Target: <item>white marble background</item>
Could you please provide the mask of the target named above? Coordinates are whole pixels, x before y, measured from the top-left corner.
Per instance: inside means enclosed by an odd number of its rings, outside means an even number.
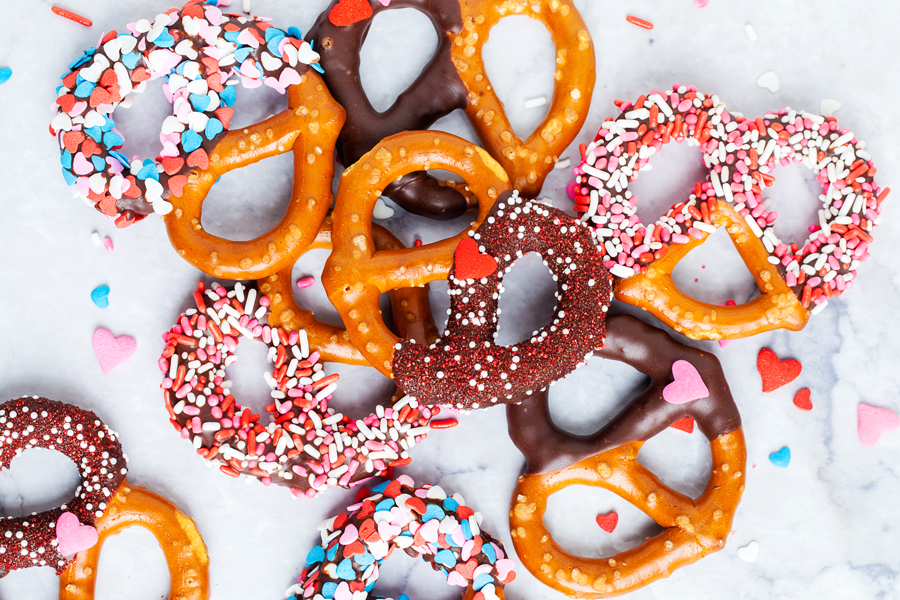
[[[88,30],[51,14],[47,0],[2,1],[0,65],[13,68],[12,80],[0,87],[0,249],[5,284],[0,291],[0,399],[35,393],[93,409],[120,435],[130,459],[129,480],[166,495],[196,520],[210,552],[213,599],[278,599],[297,577],[308,549],[319,540],[315,525],[353,499],[354,492],[335,490],[313,500],[293,500],[287,491],[245,484],[208,469],[166,421],[156,364],[162,334],[185,305],[199,273],[171,251],[162,223],[155,217],[123,231],[72,197],[59,174],[57,145],[47,133],[56,83],[70,61],[107,31],[171,7],[162,0],[68,0],[63,6],[94,19]],[[831,304],[801,332],[773,332],[721,348],[703,343],[720,356],[744,419],[749,455],[747,490],[726,549],[630,596],[635,599],[692,598],[900,598],[899,430],[864,449],[856,433],[856,412],[859,401],[900,411],[897,380],[900,226],[896,197],[888,199],[870,261],[861,268],[855,289]],[[785,105],[815,111],[824,97],[840,101],[839,121],[869,143],[881,184],[898,188],[897,107],[900,12],[895,0],[837,1],[716,0],[699,9],[689,0],[576,1],[597,45],[597,80],[590,117],[578,141],[587,143],[618,98],[627,99],[680,81],[720,95],[732,109],[751,117]],[[509,496],[524,461],[508,440],[502,408],[463,417],[458,428],[436,433],[414,452],[409,475],[462,493],[485,517],[484,526],[511,547],[506,527]],[[553,51],[542,27],[524,18],[510,18],[495,29],[487,48],[489,73],[520,134],[536,126],[545,108],[525,109],[522,101],[551,92]],[[553,498],[547,523],[566,549],[596,557],[626,547],[655,531],[649,519],[608,492],[571,488]],[[276,222],[284,211],[290,183],[290,159],[283,156],[225,177],[212,194],[203,221],[208,230],[237,239],[252,238]],[[378,18],[363,52],[363,81],[378,107],[385,108],[425,63],[436,38],[424,16],[405,9]],[[625,366],[595,361],[554,389],[553,411],[560,423],[582,433],[598,428],[641,377]],[[102,559],[97,598],[165,598],[168,581],[162,555],[148,533],[132,529],[109,542]],[[77,478],[73,465],[51,452],[33,450],[0,475],[0,505],[6,514],[20,515],[57,505],[72,494]],[[710,300],[747,299],[753,283],[721,234],[677,269],[680,284]],[[705,485],[710,457],[702,435],[669,430],[646,445],[639,458],[677,489],[696,495]],[[529,258],[508,277],[503,340],[542,325],[550,310],[551,281],[543,266]],[[695,150],[672,146],[654,160],[655,169],[635,184],[646,220],[681,198],[700,174]],[[127,137],[125,153],[152,156],[159,150],[156,136],[167,107],[156,86],[116,117]],[[780,224],[780,234],[800,234],[811,219],[816,204],[810,173],[798,167],[783,171],[771,194],[778,211],[796,221]],[[405,557],[388,561],[379,590],[385,595],[448,598],[459,597],[422,563]],[[754,358],[763,346],[804,363],[801,378],[772,394],[762,395]],[[340,404],[368,411],[388,385],[374,370],[341,368]],[[91,333],[99,326],[137,338],[135,357],[103,376],[91,349]],[[0,599],[30,600],[54,598],[58,579],[46,568],[14,573],[0,581]],[[253,11],[307,30],[327,0],[253,0]],[[234,125],[250,124],[280,109],[284,100],[270,90],[241,90]],[[417,234],[427,241],[462,229],[467,219],[439,226],[398,213],[385,224],[409,244]],[[263,352],[248,346],[233,371],[243,398],[262,393]],[[562,597],[521,570],[507,594],[515,600]],[[556,171],[548,180],[543,194],[565,209],[568,172]],[[318,283],[297,297],[327,319],[336,319]],[[326,258],[318,251],[300,261],[294,276],[315,274]],[[621,522],[613,535],[600,531],[593,518],[617,509]],[[473,138],[463,115],[454,113],[437,126]],[[111,286],[109,309],[95,308],[88,294],[101,283]],[[790,400],[801,387],[811,388],[814,410],[804,414]],[[775,468],[766,457],[787,444],[793,457],[788,469]],[[782,84],[775,94],[756,86],[756,78],[773,69]],[[737,548],[758,540],[760,557],[752,564],[738,558]],[[114,253],[91,244],[94,230],[115,241]],[[650,32],[625,23],[629,13],[656,23]],[[433,286],[437,314],[448,306],[443,287]],[[759,35],[753,43],[744,32],[749,22]]]

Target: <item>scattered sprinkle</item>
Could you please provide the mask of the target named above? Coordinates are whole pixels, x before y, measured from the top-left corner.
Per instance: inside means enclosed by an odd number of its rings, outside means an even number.
[[[571,166],[571,161],[568,157],[558,161],[555,166],[554,168],[557,169],[565,169]]]
[[[0,70],[0,84],[7,82],[10,78],[12,74],[12,71],[10,67],[2,67]]]
[[[803,388],[796,393],[793,399],[793,404],[798,408],[805,411],[809,411],[812,410],[813,406],[811,402],[811,391],[807,388]]]
[[[414,247],[419,247],[423,245],[423,241],[419,238],[417,236],[414,241]]]
[[[709,391],[697,369],[690,362],[683,360],[677,360],[671,365],[673,381],[663,388],[663,397],[666,402],[677,405],[685,404],[709,396]]]
[[[758,38],[757,34],[753,26],[749,23],[745,25],[745,31],[748,38],[754,43]]]
[[[791,458],[791,450],[786,446],[777,452],[769,453],[769,461],[775,466],[781,468],[785,468],[789,465]]]
[[[652,30],[655,26],[650,22],[645,20],[631,15],[626,17],[626,21],[632,24],[647,30]]]
[[[772,350],[764,348],[758,353],[757,364],[757,368],[762,380],[762,392],[768,393],[778,389],[797,378],[800,374],[802,369],[801,363],[794,359],[790,359],[782,361]]]
[[[115,337],[110,331],[104,328],[98,328],[93,335],[93,348],[100,364],[101,370],[106,375],[119,365],[130,358],[134,353],[136,349],[136,340],[128,336]]]
[[[70,11],[55,6],[50,9],[55,14],[87,27],[91,27],[93,25],[92,21],[82,16]]]
[[[680,418],[669,426],[672,428],[677,429],[685,432],[689,434],[693,432],[695,423],[694,418],[687,416]]]
[[[528,109],[535,108],[546,105],[547,103],[547,99],[544,95],[539,97],[532,98],[524,101],[524,107]]]
[[[454,418],[445,419],[438,421],[431,421],[430,427],[434,429],[447,429],[452,428],[458,425],[458,420]]]
[[[780,85],[778,75],[773,71],[768,71],[758,78],[756,83],[759,87],[767,89],[771,92],[774,93],[778,92]]]
[[[841,108],[841,103],[836,100],[827,98],[821,100],[820,105],[820,113],[822,116],[829,117],[833,116],[833,113],[837,111]]]
[[[242,4],[243,12],[247,14],[251,14],[251,4],[252,4],[251,0],[243,0]]]
[[[737,553],[740,558],[745,561],[751,563],[756,561],[759,553],[759,545],[757,541],[751,541],[746,546],[738,548]]]
[[[95,246],[100,246],[103,242],[102,238],[99,233],[95,231],[95,232],[92,233],[91,237],[92,241]]]
[[[378,220],[383,220],[388,219],[394,215],[394,209],[386,204],[382,198],[378,198],[372,213],[372,218]]]
[[[103,241],[103,245],[105,249],[109,252],[113,252],[114,248],[114,244],[110,237],[106,237]]]
[[[110,292],[110,288],[105,284],[94,289],[91,293],[91,299],[96,306],[102,309],[108,308],[109,304],[108,296]]]
[[[369,0],[342,0],[332,8],[328,16],[330,22],[334,25],[339,27],[348,26],[363,20],[370,18],[373,14],[373,10],[369,3]]]
[[[860,403],[858,409],[858,433],[863,446],[870,447],[876,444],[883,433],[887,433],[897,429],[900,424],[900,416],[896,413],[886,408],[872,406],[864,403]]]
[[[313,286],[315,282],[315,277],[310,276],[303,278],[299,279],[296,283],[296,287],[299,289],[304,289]]]
[[[707,6],[709,2],[709,0],[694,0],[694,4],[696,8],[702,8]]]
[[[597,515],[596,520],[597,524],[606,532],[611,533],[616,529],[618,521],[618,514],[614,511],[604,515]]]

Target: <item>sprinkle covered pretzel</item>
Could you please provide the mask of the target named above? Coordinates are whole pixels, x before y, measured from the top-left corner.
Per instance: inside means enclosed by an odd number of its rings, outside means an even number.
[[[462,26],[458,0],[397,0],[387,3],[376,0],[363,0],[372,16],[348,25],[332,15],[341,0],[333,0],[320,16],[306,37],[318,41],[324,80],[337,101],[347,110],[347,120],[338,139],[337,152],[344,165],[352,165],[383,138],[405,131],[428,129],[438,119],[467,105],[467,92],[450,58],[451,34],[460,33]],[[383,112],[376,111],[368,99],[359,77],[360,53],[375,15],[399,8],[414,8],[430,19],[437,33],[439,46],[414,83],[398,97],[393,105]],[[467,199],[462,193],[421,171],[407,174],[386,186],[384,193],[408,211],[433,218],[452,219],[467,211]]]
[[[595,140],[588,147],[570,190],[576,201],[576,210],[595,225],[597,239],[605,254],[606,265],[617,279],[616,295],[620,300],[645,308],[674,329],[697,340],[740,337],[777,328],[802,329],[811,314],[822,310],[829,300],[852,286],[856,267],[868,257],[868,247],[888,188],[880,189],[873,179],[876,170],[868,153],[849,130],[841,129],[833,118],[784,109],[754,120],[731,116],[717,96],[707,96],[692,87],[677,86],[667,93],[655,91],[622,105],[620,118],[605,120]],[[677,289],[670,275],[679,261],[720,226],[725,228],[760,289],[760,295],[746,304],[730,307],[712,305],[688,297]],[[644,226],[636,212],[637,199],[627,187],[655,153],[671,140],[698,144],[709,173],[705,182],[696,183],[687,201],[676,204],[654,224]],[[810,235],[803,244],[782,242],[773,229],[779,213],[767,209],[761,191],[775,182],[775,167],[799,162],[814,171],[823,191],[819,222],[810,226]]]
[[[468,92],[466,112],[482,143],[509,174],[513,187],[529,198],[536,197],[543,185],[544,180],[563,152],[575,138],[587,116],[595,81],[595,60],[592,42],[586,25],[570,0],[459,0],[464,29],[452,35],[452,60]],[[489,39],[490,30],[503,18],[512,15],[526,15],[546,25],[557,50],[554,90],[548,114],[527,140],[523,141],[514,132],[487,75],[482,55],[483,46]]]
[[[461,494],[448,496],[441,487],[426,485],[417,488],[411,478],[402,474],[397,480],[385,482],[373,488],[372,494],[325,523],[322,545],[312,549],[307,556],[307,564],[297,584],[288,591],[290,599],[335,600],[364,600],[378,579],[380,566],[397,548],[428,562],[434,570],[442,573],[449,585],[465,588],[464,600],[503,600],[503,586],[515,579],[514,562],[505,556],[503,545],[481,529],[481,515],[465,505]]]
[[[453,237],[415,248],[377,251],[372,232],[372,212],[381,192],[388,183],[410,172],[432,168],[450,171],[462,177],[479,203],[479,212],[474,227],[482,222],[501,193],[510,189],[508,177],[496,161],[484,150],[457,137],[446,133],[426,131],[400,134],[385,139],[342,174],[333,215],[333,250],[325,266],[322,281],[329,298],[340,314],[352,341],[371,364],[387,376],[393,377],[391,364],[394,348],[399,339],[384,323],[378,304],[379,295],[393,289],[419,286],[448,276],[457,244],[469,235],[467,230]]]
[[[506,407],[510,437],[527,459],[525,474],[520,477],[511,501],[510,522],[512,538],[521,563],[545,584],[574,597],[599,598],[623,594],[661,578],[723,547],[744,487],[746,455],[740,417],[717,359],[713,355],[678,344],[662,331],[644,324],[632,317],[621,315],[608,318],[606,347],[594,353],[600,357],[624,362],[650,377],[650,385],[603,428],[591,436],[574,436],[556,428],[551,419],[545,391],[521,404]],[[548,497],[572,484],[603,487],[630,501],[666,529],[636,547],[611,557],[587,558],[570,555],[553,540],[543,521]],[[670,489],[636,460],[644,442],[686,415],[692,417],[710,442],[713,469],[705,490],[696,500]]]

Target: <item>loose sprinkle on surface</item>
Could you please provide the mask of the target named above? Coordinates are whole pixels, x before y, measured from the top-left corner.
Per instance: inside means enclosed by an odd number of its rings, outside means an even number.
[[[652,30],[655,26],[650,22],[645,20],[631,15],[626,17],[626,21],[632,24],[647,30]]]
[[[109,301],[108,296],[110,292],[110,288],[105,284],[94,289],[90,294],[92,302],[99,308],[104,309],[109,306]]]
[[[313,286],[315,282],[315,278],[311,276],[299,279],[296,283],[296,287],[299,289],[304,289]]]
[[[775,466],[781,468],[787,468],[791,460],[791,450],[786,446],[780,450],[769,454],[769,461]]]
[[[755,42],[758,38],[757,34],[753,26],[749,23],[745,25],[745,30],[746,34],[750,40],[750,41]]]
[[[882,434],[896,430],[900,424],[900,416],[892,410],[885,408],[872,406],[861,402],[858,407],[858,433],[862,444],[867,447],[871,447],[877,443]]]
[[[7,82],[10,78],[12,74],[12,69],[9,67],[2,67],[0,70],[0,84]]]
[[[759,553],[759,545],[757,541],[751,541],[746,546],[738,548],[737,553],[740,558],[745,561],[751,563],[756,561]]]
[[[91,20],[78,14],[59,7],[53,6],[50,10],[55,14],[82,25],[86,27],[91,27],[93,24]]]
[[[106,237],[103,241],[103,245],[105,249],[109,252],[113,252],[114,248],[114,244],[110,237]]]
[[[772,93],[776,93],[780,88],[780,83],[777,74],[773,71],[768,71],[760,76],[757,80],[756,83],[759,87],[767,89]]]
[[[539,97],[532,98],[524,101],[524,107],[528,109],[535,108],[546,105],[547,99],[544,95]]]

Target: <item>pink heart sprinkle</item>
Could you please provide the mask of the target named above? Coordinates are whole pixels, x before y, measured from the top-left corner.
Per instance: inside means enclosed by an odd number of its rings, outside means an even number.
[[[64,555],[72,555],[82,550],[88,549],[94,546],[98,541],[98,533],[96,528],[90,525],[82,525],[77,517],[74,513],[66,511],[61,514],[56,523],[55,531],[59,546],[59,552]]]
[[[303,80],[297,71],[291,68],[285,68],[279,77],[279,81],[282,86],[286,87],[290,85],[298,84]]]
[[[719,340],[718,343],[720,347],[724,348],[728,346],[736,340]]]
[[[380,521],[378,525],[378,533],[382,540],[389,541],[397,537],[402,532],[401,528],[390,524],[386,521]]]
[[[339,542],[343,545],[348,545],[357,540],[359,536],[357,528],[353,524],[349,524],[341,536]]]
[[[116,338],[109,330],[102,328],[98,328],[93,335],[93,348],[100,364],[101,370],[105,375],[132,356],[136,350],[136,340],[128,336],[123,336]]]
[[[482,574],[486,574],[490,573],[493,567],[489,564],[481,564],[474,570],[473,575],[473,579],[477,579],[478,576]]]
[[[432,519],[419,528],[419,533],[424,540],[433,543],[438,541],[438,535],[439,521],[436,519]]]
[[[858,433],[863,446],[870,447],[877,443],[882,433],[886,433],[897,429],[900,424],[900,416],[888,409],[880,407],[875,407],[864,403],[860,403],[858,409]]]
[[[87,160],[81,152],[78,152],[73,159],[73,170],[78,175],[87,175],[93,173],[94,167],[91,161]]]
[[[353,595],[349,587],[349,584],[345,581],[339,584],[334,593],[334,600],[352,600]]]
[[[690,362],[683,360],[676,360],[672,366],[672,370],[674,381],[664,388],[663,395],[664,400],[669,403],[679,405],[709,396],[709,391],[696,368]]]
[[[382,5],[386,7],[390,5],[390,1],[392,0],[379,0],[379,1]]]
[[[497,570],[499,577],[501,581],[505,581],[509,572],[514,570],[515,564],[511,559],[501,559],[496,562],[495,566]]]
[[[249,29],[243,29],[240,33],[237,39],[239,44],[247,45],[253,48],[259,47],[259,43],[255,36],[251,33]]]
[[[474,540],[468,540],[463,544],[461,552],[461,557],[463,562],[467,561],[471,557],[471,553],[475,546]]]
[[[447,578],[447,582],[449,585],[461,587],[466,588],[469,584],[466,580],[461,574],[454,570],[450,572]]]

